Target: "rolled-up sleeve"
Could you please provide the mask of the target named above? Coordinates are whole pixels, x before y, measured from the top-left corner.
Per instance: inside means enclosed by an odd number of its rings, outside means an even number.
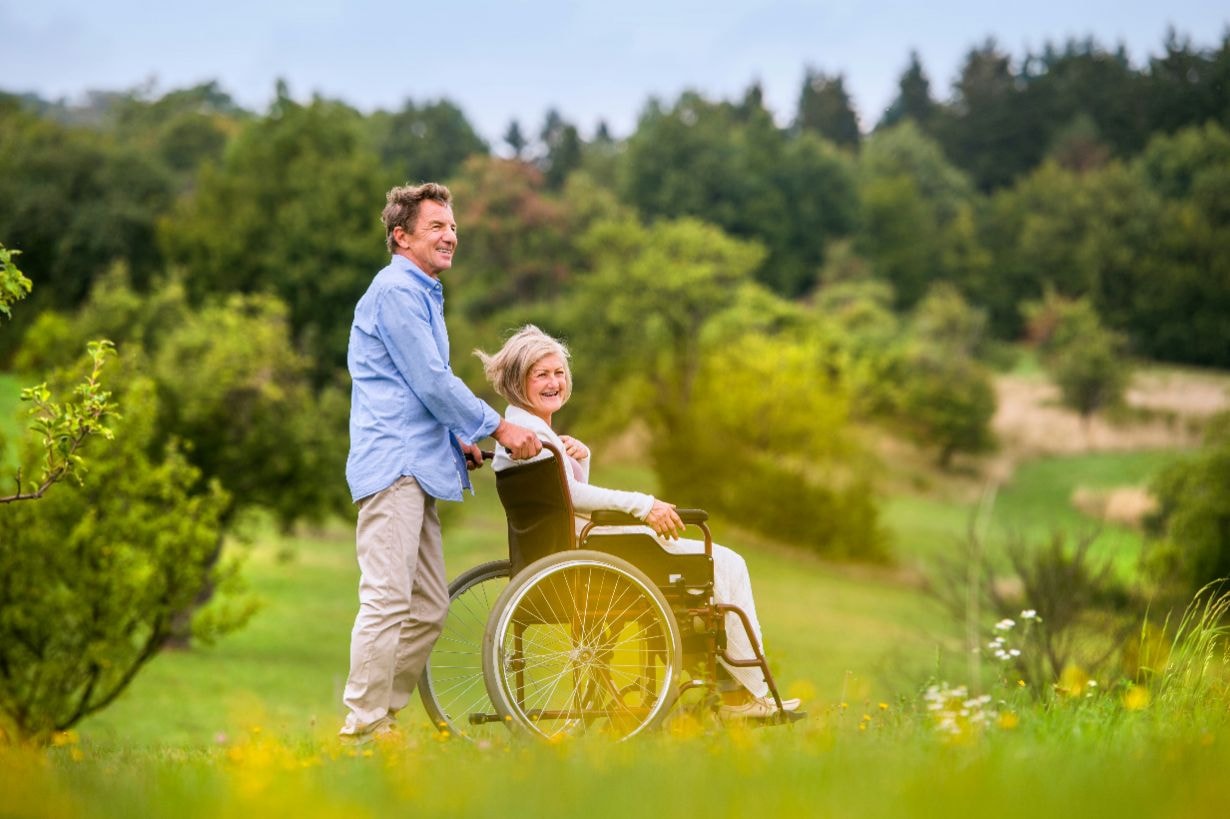
[[[433,306],[423,295],[401,288],[391,288],[384,292],[376,308],[376,329],[395,366],[409,388],[435,418],[461,440],[472,443],[490,435],[499,426],[500,416],[496,411],[476,396],[452,371],[448,362],[439,352],[432,326]],[[442,314],[433,320],[444,321]]]

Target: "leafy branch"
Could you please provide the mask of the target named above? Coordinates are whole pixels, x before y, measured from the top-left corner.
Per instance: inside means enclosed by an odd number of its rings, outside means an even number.
[[[109,391],[102,388],[100,374],[108,358],[116,354],[114,344],[108,340],[90,341],[86,348],[92,361],[92,370],[74,391],[77,400],[61,404],[56,402],[45,382],[22,391],[21,400],[33,403],[31,430],[42,438],[44,457],[38,484],[27,490],[21,470],[16,475],[17,488],[14,494],[0,497],[0,504],[40,498],[55,483],[71,476],[80,480],[86,468],[78,451],[91,435],[100,435],[109,440],[113,437],[107,420],[118,416]]]
[[[17,250],[9,250],[0,243],[0,314],[6,317],[11,317],[10,305],[24,298],[31,289],[31,281],[22,274],[13,261],[13,258],[21,253]]]

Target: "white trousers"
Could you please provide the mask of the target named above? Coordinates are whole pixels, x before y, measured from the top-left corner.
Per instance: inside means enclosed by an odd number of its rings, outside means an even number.
[[[713,547],[714,573],[714,602],[738,606],[748,615],[757,642],[764,651],[761,629],[755,607],[749,572],[743,558],[733,550],[715,543]],[[725,624],[728,655],[737,660],[753,660],[756,656],[743,624],[736,614],[727,613]],[[719,657],[719,663],[745,688],[755,697],[768,696],[769,688],[759,667],[733,667]],[[704,541],[685,539],[673,540],[655,536],[659,543],[668,551],[675,554],[704,553]]]

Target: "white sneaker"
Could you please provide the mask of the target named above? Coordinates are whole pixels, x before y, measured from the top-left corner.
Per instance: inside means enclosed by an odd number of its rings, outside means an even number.
[[[744,703],[735,705],[729,704],[722,704],[719,708],[719,715],[726,718],[769,718],[778,712],[777,705],[771,697],[755,697]],[[798,709],[801,703],[800,698],[782,700],[783,711],[792,712]]]
[[[356,746],[366,745],[378,739],[399,733],[399,728],[396,719],[390,716],[382,718],[358,732],[350,732],[344,728],[339,734],[339,739],[343,745]]]

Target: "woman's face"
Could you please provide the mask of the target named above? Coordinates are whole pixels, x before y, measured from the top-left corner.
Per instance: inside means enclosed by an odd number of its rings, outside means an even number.
[[[529,404],[528,410],[550,424],[553,413],[557,411],[563,406],[567,383],[565,362],[558,354],[549,354],[533,364],[527,377],[526,394]]]

